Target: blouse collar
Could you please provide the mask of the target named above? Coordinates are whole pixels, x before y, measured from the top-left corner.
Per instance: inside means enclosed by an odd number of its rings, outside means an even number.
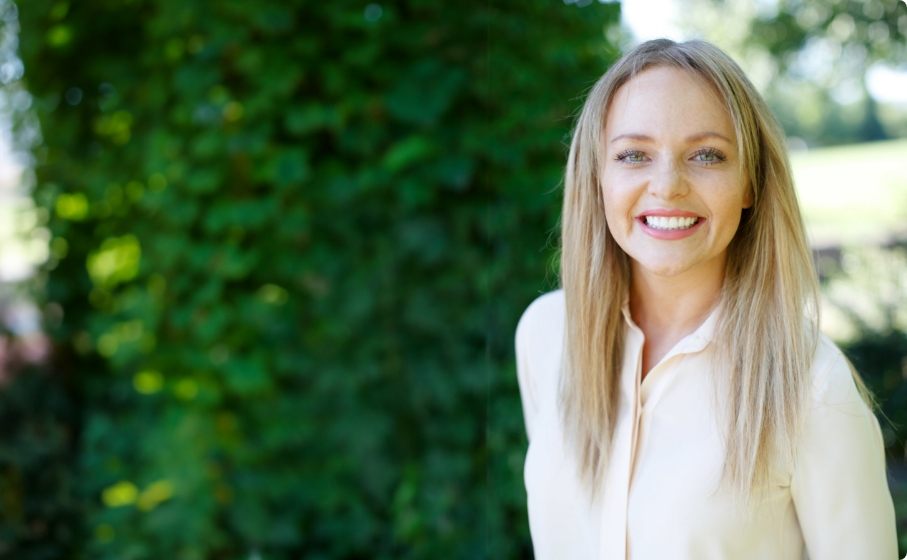
[[[720,313],[721,305],[719,301],[714,307],[700,325],[692,332],[679,341],[668,354],[689,353],[695,353],[703,350],[714,340],[716,333],[716,329]],[[626,326],[632,331],[637,333],[640,337],[644,336],[639,326],[634,322],[629,309],[629,297],[625,296],[621,310]]]

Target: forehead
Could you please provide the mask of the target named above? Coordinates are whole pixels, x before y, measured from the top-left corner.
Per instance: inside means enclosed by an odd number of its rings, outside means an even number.
[[[713,131],[734,139],[734,126],[725,104],[712,86],[701,76],[693,72],[675,67],[658,66],[644,70],[619,87],[613,96],[606,115],[606,134],[608,138],[622,134],[637,134],[658,137],[677,134],[688,136],[706,131]]]

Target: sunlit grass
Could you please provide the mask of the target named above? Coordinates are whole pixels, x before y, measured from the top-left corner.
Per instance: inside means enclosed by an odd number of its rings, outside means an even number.
[[[907,139],[868,143],[797,152],[792,155],[795,179],[811,242],[816,245],[849,245],[883,242],[896,235],[907,235]]]
[[[792,159],[797,187],[811,243],[816,247],[841,247],[845,253],[838,272],[823,288],[822,329],[838,341],[846,341],[858,336],[862,329],[904,328],[907,323],[903,313],[907,300],[903,286],[907,271],[902,255],[884,252],[879,248],[890,241],[907,239],[907,139],[828,148],[793,154]]]

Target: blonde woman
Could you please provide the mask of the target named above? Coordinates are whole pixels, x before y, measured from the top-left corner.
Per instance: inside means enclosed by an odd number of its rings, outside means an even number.
[[[894,516],[879,426],[863,396],[862,385],[836,346],[817,332],[817,286],[781,132],[755,89],[729,56],[708,43],[659,40],[643,44],[619,60],[591,89],[575,128],[566,169],[562,222],[561,290],[539,297],[523,314],[516,333],[519,382],[529,443],[524,472],[533,545],[537,560],[626,559],[749,560],[784,559],[894,560],[897,554]]]

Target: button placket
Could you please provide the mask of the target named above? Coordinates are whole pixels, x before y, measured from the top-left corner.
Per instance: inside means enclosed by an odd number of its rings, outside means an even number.
[[[601,535],[598,559],[626,558],[628,553],[627,544],[628,531],[627,515],[629,503],[629,491],[633,465],[639,399],[638,388],[641,369],[642,347],[642,333],[631,327],[626,333],[624,362],[622,371],[629,375],[621,377],[621,403],[612,450],[607,485],[612,491],[611,497],[604,500],[601,518]]]
[[[632,371],[632,382],[629,375],[621,380],[627,384],[622,389],[622,396],[627,399],[628,415],[625,421],[632,424],[623,430],[624,438],[619,438],[628,445],[619,465],[619,475],[612,480],[615,484],[623,483],[619,496],[621,503],[611,505],[611,522],[618,518],[617,507],[623,530],[619,532],[621,541],[612,546],[600,548],[600,558],[622,558],[626,560],[631,559],[629,524],[630,498],[644,435],[642,423],[647,414],[651,416],[653,409],[670,385],[668,369],[676,368],[676,362],[686,355],[700,352],[709,344],[716,319],[714,311],[697,330],[680,341],[642,379],[642,360],[645,337],[625,308],[624,315],[627,323],[624,370],[628,375]]]
[[[639,448],[640,426],[642,411],[641,392],[642,380],[642,366],[644,343],[644,336],[637,349],[637,356],[633,389],[633,405],[632,416],[633,422],[631,432],[630,450],[627,471],[626,499],[624,503],[624,559],[630,560],[629,512],[630,496],[636,465],[636,461]]]

